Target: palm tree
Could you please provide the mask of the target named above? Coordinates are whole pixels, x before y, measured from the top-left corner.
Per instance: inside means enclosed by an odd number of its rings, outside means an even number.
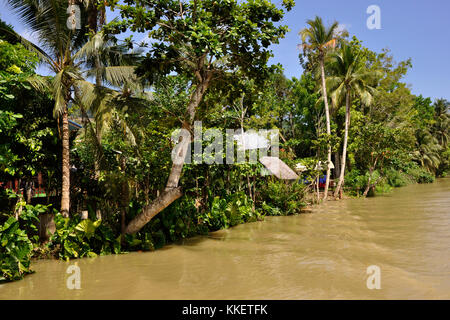
[[[62,177],[61,200],[61,213],[68,218],[70,209],[70,161],[69,138],[68,106],[71,95],[71,88],[75,81],[81,79],[81,74],[73,59],[73,52],[80,48],[87,40],[85,28],[75,29],[68,29],[67,24],[68,15],[67,10],[68,2],[64,0],[8,0],[8,3],[19,17],[23,24],[32,32],[38,36],[39,46],[22,38],[21,41],[31,50],[37,53],[42,62],[54,73],[54,77],[49,82],[41,81],[40,85],[47,86],[52,91],[55,102],[54,115],[60,119],[62,131]]]
[[[106,125],[111,118],[111,113],[115,106],[115,98],[128,95],[132,92],[136,93],[143,90],[143,86],[135,74],[135,67],[138,63],[141,57],[141,51],[128,52],[128,48],[125,45],[117,44],[116,39],[107,37],[102,32],[98,32],[90,38],[89,42],[84,45],[79,51],[74,54],[74,59],[82,64],[83,69],[82,74],[84,79],[94,79],[95,84],[85,80],[78,80],[75,89],[75,96],[84,116],[88,126],[96,139],[96,143],[98,147],[101,145],[102,135]],[[101,154],[97,154],[96,167],[96,171],[99,170]],[[94,116],[95,124],[91,123],[87,113],[89,112]]]
[[[308,20],[306,25],[310,26],[300,31],[300,35],[302,40],[302,47],[304,51],[317,54],[317,61],[318,59],[321,75],[321,86],[323,99],[325,107],[326,123],[327,133],[329,137],[331,135],[330,114],[329,109],[325,76],[325,57],[329,49],[335,47],[337,39],[339,36],[338,28],[339,24],[336,22],[332,23],[330,27],[325,27],[321,18],[316,16],[314,20]],[[326,181],[323,200],[327,200],[331,168],[330,170],[331,156],[332,151],[330,142],[328,143],[327,158],[327,168]]]
[[[450,103],[444,99],[439,99],[434,103],[435,113],[435,123],[432,129],[433,135],[437,137],[439,143],[443,149],[446,149],[450,139],[450,116],[449,112],[450,108]]]
[[[346,104],[345,123],[345,128],[339,181],[333,196],[337,197],[342,187],[344,180],[345,171],[349,129],[350,125],[350,115],[351,102],[354,97],[359,97],[363,105],[371,105],[373,94],[375,91],[375,86],[380,75],[380,71],[369,71],[361,61],[360,57],[347,42],[341,41],[340,49],[330,55],[329,70],[332,75],[327,80],[328,84],[332,91],[331,97],[335,105],[339,105],[344,99]]]
[[[416,150],[413,154],[413,159],[417,161],[424,168],[431,173],[435,173],[441,162],[439,154],[442,148],[440,145],[438,140],[427,130],[420,130],[416,132]]]
[[[89,30],[85,27],[73,30],[67,27],[67,8],[68,2],[64,0],[8,0],[9,4],[29,30],[37,35],[39,41],[39,45],[30,42],[16,34],[16,35],[27,48],[37,53],[41,61],[55,74],[51,79],[36,77],[30,80],[37,88],[51,90],[55,102],[54,115],[61,119],[62,135],[62,171],[61,212],[65,217],[69,217],[70,207],[70,160],[69,137],[68,106],[71,101],[76,103],[83,108],[89,106],[86,111],[91,110],[97,111],[98,106],[105,106],[105,101],[112,101],[106,96],[118,94],[113,90],[105,87],[99,87],[103,82],[113,86],[119,86],[128,81],[134,72],[134,67],[115,65],[103,65],[98,63],[98,57],[109,55],[112,61],[117,61],[124,50],[118,50],[102,33],[97,33],[89,39],[87,35]],[[86,26],[86,12],[82,11],[80,26]],[[85,79],[91,76],[95,77],[97,86],[92,84]],[[89,100],[91,104],[82,104],[80,97]]]

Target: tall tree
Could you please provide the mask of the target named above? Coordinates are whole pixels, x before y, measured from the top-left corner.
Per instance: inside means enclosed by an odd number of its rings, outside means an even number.
[[[331,54],[328,66],[331,75],[327,80],[330,89],[332,90],[331,97],[336,105],[340,105],[341,101],[345,101],[346,110],[345,113],[345,124],[343,146],[339,180],[333,196],[337,197],[343,185],[346,165],[347,150],[351,111],[351,104],[354,98],[359,97],[363,105],[367,106],[371,105],[373,95],[378,78],[381,78],[381,72],[374,70],[368,70],[362,62],[359,54],[353,50],[352,46],[345,41],[341,41],[341,45],[338,51]]]
[[[435,122],[432,129],[433,135],[438,139],[439,143],[444,150],[447,146],[450,139],[450,102],[444,99],[439,99],[434,103],[435,117],[434,115]]]
[[[337,39],[339,35],[338,22],[333,23],[327,27],[323,24],[322,18],[316,16],[315,20],[308,20],[307,23],[308,27],[300,31],[300,35],[302,40],[302,46],[304,51],[311,51],[315,53],[319,64],[321,76],[321,83],[322,93],[325,109],[326,123],[327,135],[331,137],[331,124],[330,115],[327,92],[325,70],[325,57],[329,49],[335,48]],[[327,200],[330,179],[331,165],[330,167],[331,161],[332,148],[330,143],[328,143],[327,150],[327,166],[326,181],[323,200]]]
[[[68,2],[64,0],[7,0],[9,4],[26,27],[38,37],[39,44],[32,43],[22,38],[21,41],[30,49],[37,53],[39,57],[55,75],[50,84],[55,102],[54,113],[61,121],[62,155],[62,177],[61,200],[61,211],[64,216],[69,216],[70,206],[70,160],[69,137],[69,115],[68,107],[71,96],[71,87],[76,79],[81,78],[73,59],[73,52],[80,48],[86,41],[86,29],[82,27],[78,29],[69,29],[67,25],[68,17],[67,11]],[[79,24],[83,26],[86,19],[83,13]]]
[[[214,82],[235,77],[237,72],[252,79],[265,78],[268,71],[267,62],[272,52],[267,48],[284,36],[288,30],[286,26],[275,25],[284,16],[284,11],[268,1],[259,0],[249,1],[222,0],[186,1],[167,0],[158,2],[147,0],[127,0],[125,5],[120,6],[122,16],[125,20],[111,23],[106,30],[117,32],[126,30],[127,26],[136,31],[150,31],[149,36],[152,40],[150,52],[138,71],[152,81],[158,75],[174,72],[189,78],[191,95],[186,107],[182,122],[182,128],[190,130],[196,116],[196,112],[208,89]],[[178,184],[182,173],[184,161],[191,139],[180,137],[175,159],[182,161],[175,161],[172,165],[165,188],[156,199],[144,208],[127,226],[126,233],[131,234],[136,233],[156,215],[183,194]],[[290,10],[295,3],[291,0],[283,0],[285,9]],[[115,1],[109,1],[113,9],[116,5]]]
[[[430,172],[434,174],[439,167],[441,161],[440,156],[440,152],[442,148],[437,138],[430,133],[427,129],[421,129],[416,132],[416,149],[413,154],[413,159],[417,161],[420,165]]]
[[[110,38],[106,38],[102,33],[98,33],[89,38],[88,34],[89,30],[93,31],[87,23],[87,11],[81,6],[79,29],[68,28],[67,0],[30,0],[8,0],[9,4],[23,22],[25,26],[37,36],[38,43],[33,43],[16,34],[14,35],[29,49],[36,53],[40,59],[54,74],[52,78],[34,77],[28,79],[35,87],[51,91],[55,102],[54,115],[61,121],[62,163],[61,213],[68,218],[70,210],[70,157],[69,134],[69,103],[77,103],[82,106],[88,105],[92,110],[99,105],[105,105],[105,97],[117,96],[118,93],[108,88],[99,86],[105,82],[116,87],[129,80],[134,71],[134,67],[124,66],[99,65],[95,63],[95,58],[104,55],[114,56],[114,52],[119,56],[111,43]],[[96,77],[97,85],[92,84],[85,79],[91,76]],[[12,34],[11,30],[2,29],[2,33]],[[114,99],[109,97],[109,101]]]

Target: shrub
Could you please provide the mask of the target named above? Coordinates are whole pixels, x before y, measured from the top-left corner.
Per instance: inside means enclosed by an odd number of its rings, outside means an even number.
[[[24,230],[19,229],[19,222],[15,218],[11,217],[0,227],[0,281],[9,281],[22,279],[25,274],[31,273],[30,264],[33,246],[26,233]]]
[[[358,195],[362,193],[366,186],[368,181],[368,177],[364,174],[363,176],[360,171],[356,169],[353,169],[346,174],[345,179],[345,186],[344,184],[345,190],[346,190],[353,194]]]
[[[237,225],[246,222],[255,221],[261,218],[258,212],[253,210],[253,202],[244,192],[238,192],[224,198],[214,197],[210,206],[210,210],[201,216],[201,220],[208,226],[209,230],[213,231]]]
[[[120,253],[121,250],[119,238],[115,238],[111,229],[103,225],[101,220],[93,221],[89,219],[83,220],[78,216],[71,218],[64,218],[59,212],[55,217],[55,222],[56,230],[48,245],[49,247],[57,250],[60,258],[66,260],[71,258],[94,257],[98,254],[103,255],[113,253]]]
[[[422,168],[418,166],[416,166],[409,169],[408,169],[406,173],[415,181],[419,183],[430,183],[434,182],[435,178],[435,176],[429,172]]]
[[[406,175],[402,172],[389,168],[391,169],[387,169],[385,173],[386,181],[390,186],[395,187],[401,187],[407,185],[410,181],[410,180],[407,175]]]
[[[199,233],[198,220],[198,211],[195,205],[195,199],[189,196],[185,196],[165,210],[158,216],[156,221],[149,230],[152,234],[160,230],[168,236],[169,240],[174,241],[186,238],[195,234]],[[162,238],[157,235],[158,239]]]
[[[271,180],[261,191],[262,201],[262,210],[268,215],[288,215],[298,213],[302,207],[306,206],[305,200],[306,186],[298,181],[292,183],[278,180]]]
[[[253,201],[243,192],[238,192],[227,197],[227,202],[226,215],[230,226],[234,226],[246,222],[253,222],[258,220],[259,216],[257,212],[253,210]]]
[[[379,194],[388,193],[392,191],[393,187],[384,179],[382,179],[375,187],[375,194]]]

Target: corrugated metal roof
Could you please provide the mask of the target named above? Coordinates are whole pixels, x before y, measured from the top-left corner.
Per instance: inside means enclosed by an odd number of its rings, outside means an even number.
[[[273,157],[265,156],[266,157],[262,157],[259,161],[274,175],[279,179],[288,180],[295,180],[299,178],[299,177],[288,165],[278,158],[277,157]]]

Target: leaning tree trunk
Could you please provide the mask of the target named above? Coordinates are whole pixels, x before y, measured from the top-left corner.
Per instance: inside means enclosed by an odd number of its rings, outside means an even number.
[[[68,114],[67,105],[65,105],[64,110],[62,114],[62,187],[61,208],[61,212],[64,217],[69,217],[70,205],[70,164],[69,129]]]
[[[371,183],[372,179],[372,175],[375,170],[378,159],[379,158],[376,158],[373,167],[372,166],[369,170],[369,176],[367,185],[363,194],[364,197],[367,197],[370,190],[372,190],[374,191],[376,186],[380,181],[382,178],[381,174],[374,183]]]
[[[326,122],[327,133],[329,137],[331,134],[330,116],[329,109],[325,79],[324,63],[324,59],[323,56],[320,60],[321,75],[322,81],[322,89],[325,108]],[[332,151],[330,142],[329,144],[328,142],[327,151],[327,167],[326,180],[323,200],[326,200],[328,196],[328,192],[330,180],[331,167],[330,169]]]
[[[155,216],[173,202],[182,196],[182,191],[178,184],[180,179],[185,158],[191,142],[190,138],[181,135],[176,156],[177,161],[173,162],[170,174],[167,181],[165,189],[159,196],[148,205],[143,208],[142,212],[133,219],[127,226],[125,232],[127,234],[133,234],[139,231],[143,227]],[[189,116],[189,122],[185,121],[182,128],[189,130],[194,119],[196,109],[200,103],[209,85],[212,74],[208,73],[206,77],[197,86],[190,99],[190,101],[187,107],[187,112]]]
[[[366,197],[367,197],[369,191],[371,186],[371,171],[370,171],[368,180],[367,185],[364,192],[363,191],[363,196]]]
[[[343,148],[340,173],[339,181],[334,193],[334,197],[337,197],[342,187],[344,180],[346,164],[346,159],[348,140],[348,135],[350,123],[350,94],[349,90],[347,90],[346,97],[346,104],[345,125],[345,129],[343,147]]]

